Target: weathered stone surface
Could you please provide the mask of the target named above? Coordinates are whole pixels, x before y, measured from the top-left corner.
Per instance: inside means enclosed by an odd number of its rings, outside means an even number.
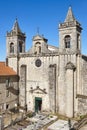
[[[65,23],[60,24],[59,27],[59,48],[57,47],[49,46],[47,42],[48,42],[48,40],[42,36],[38,35],[34,36],[32,40],[33,40],[33,42],[32,46],[28,52],[25,52],[25,35],[21,32],[22,35],[17,35],[13,33],[8,35],[7,36],[7,51],[8,65],[11,67],[18,73],[19,77],[19,101],[21,105],[22,106],[27,105],[27,110],[35,111],[35,106],[36,104],[35,99],[36,97],[40,99],[41,103],[38,101],[39,105],[38,106],[40,111],[50,111],[54,112],[54,111],[58,112],[63,115],[65,115],[71,117],[76,116],[79,112],[83,113],[87,111],[86,108],[87,101],[81,97],[77,97],[77,94],[83,95],[87,95],[87,56],[82,56],[81,51],[81,30],[82,30],[81,26],[78,21],[77,22],[74,16],[73,16],[71,8],[70,7],[66,18],[64,22]],[[15,53],[11,54],[9,49],[10,47],[10,43],[14,43],[14,52]],[[21,67],[25,65],[26,69]],[[19,46],[20,44],[21,42],[23,46]],[[21,52],[17,49],[20,48]],[[36,63],[37,59],[39,61]]]
[[[3,76],[5,77],[0,77],[0,111],[5,111],[6,109],[10,109],[16,106],[14,105],[17,104],[18,104],[18,95],[19,94],[14,92],[16,91],[17,93],[18,90],[18,77],[16,76]],[[9,84],[7,87],[6,82],[9,78]]]

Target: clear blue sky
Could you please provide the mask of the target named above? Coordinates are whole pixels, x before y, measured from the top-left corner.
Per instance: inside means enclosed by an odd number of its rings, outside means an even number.
[[[27,38],[26,39],[26,50],[28,50],[32,45],[32,38],[37,32],[37,27],[39,27],[39,33],[48,39],[48,43],[49,43],[52,45],[58,46],[58,24],[61,22],[63,22],[66,16],[69,6],[72,6],[72,9],[75,17],[81,24],[83,29],[82,34],[82,52],[83,54],[87,54],[87,0],[0,0],[0,61],[1,61],[5,60],[6,56],[6,32],[11,30],[13,25],[16,18],[17,16],[21,30],[26,33]]]

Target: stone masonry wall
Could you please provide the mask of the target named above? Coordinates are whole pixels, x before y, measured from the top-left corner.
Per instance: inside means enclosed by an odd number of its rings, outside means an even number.
[[[86,56],[82,56],[82,95],[79,96],[78,101],[79,105],[78,103],[79,113],[83,115],[86,114],[87,114],[87,57]]]
[[[1,77],[0,80],[0,110],[4,110],[14,108],[16,103],[17,105],[18,103],[18,88],[17,84],[18,78],[15,76],[12,77],[11,75],[11,77],[9,76],[10,77],[5,76],[3,77]],[[7,88],[6,84],[6,80],[9,78],[9,85]]]

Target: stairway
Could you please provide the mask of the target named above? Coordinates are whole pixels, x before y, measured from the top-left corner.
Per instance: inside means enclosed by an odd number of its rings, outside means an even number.
[[[87,117],[84,118],[80,121],[77,123],[73,125],[75,126],[73,126],[75,130],[80,130],[80,128],[82,128],[86,123],[87,125]]]

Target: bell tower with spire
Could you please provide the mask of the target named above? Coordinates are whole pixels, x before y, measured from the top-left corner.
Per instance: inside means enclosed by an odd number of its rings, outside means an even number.
[[[72,11],[71,7],[69,7],[67,15],[65,19],[64,23],[60,23],[59,26],[59,45],[60,43],[59,48],[60,52],[63,53],[63,52],[66,53],[66,52],[69,53],[73,52],[71,53],[81,52],[81,31],[82,29],[80,24],[75,18]]]
[[[17,19],[16,19],[12,29],[10,32],[7,32],[6,40],[7,48],[7,57],[17,56],[19,53],[24,53],[25,51],[25,37],[26,39],[25,34],[24,32],[23,34],[19,26]]]
[[[16,19],[12,29],[10,32],[7,32],[6,39],[6,46],[7,52],[6,63],[11,67],[17,72],[18,72],[17,68],[18,70],[18,60],[19,54],[25,53],[25,41],[26,37],[24,32],[23,34],[19,26],[17,19]]]

